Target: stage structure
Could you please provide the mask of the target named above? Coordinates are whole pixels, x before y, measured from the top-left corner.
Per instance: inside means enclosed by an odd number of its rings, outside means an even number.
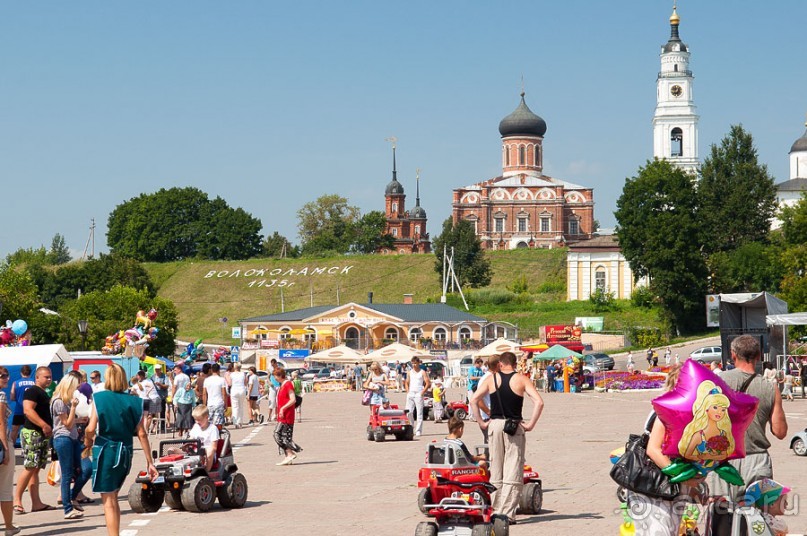
[[[783,329],[775,329],[769,326],[767,319],[768,315],[779,315],[788,313],[787,303],[766,292],[746,293],[720,294],[720,332],[723,364],[724,368],[730,356],[730,343],[737,336],[746,334],[758,337],[765,360],[775,361],[775,356],[785,353]]]

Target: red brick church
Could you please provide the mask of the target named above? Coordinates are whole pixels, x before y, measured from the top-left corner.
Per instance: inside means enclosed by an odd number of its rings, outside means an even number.
[[[472,222],[484,249],[549,248],[562,246],[591,238],[595,230],[593,212],[594,206],[593,189],[543,174],[543,139],[547,129],[546,122],[530,110],[521,92],[521,101],[516,110],[500,122],[499,129],[502,140],[502,176],[453,190],[452,218],[454,222],[465,220]]]
[[[397,179],[396,158],[395,154],[396,148],[393,143],[393,160],[392,181],[387,184],[385,192],[385,199],[386,233],[392,235],[394,239],[393,249],[384,251],[386,253],[410,254],[415,253],[429,253],[431,249],[431,243],[426,229],[427,219],[426,211],[420,206],[419,187],[419,174],[416,181],[416,202],[411,211],[407,211],[405,205],[406,197],[403,186]]]

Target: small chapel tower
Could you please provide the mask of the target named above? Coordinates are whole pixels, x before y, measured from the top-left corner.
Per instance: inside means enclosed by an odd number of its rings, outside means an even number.
[[[675,5],[670,19],[671,33],[669,40],[661,49],[661,68],[657,78],[657,104],[653,120],[654,142],[654,158],[666,159],[683,170],[695,174],[698,169],[698,118],[693,98],[693,75],[689,68],[690,53],[686,44],[682,42],[679,36],[680,19]]]

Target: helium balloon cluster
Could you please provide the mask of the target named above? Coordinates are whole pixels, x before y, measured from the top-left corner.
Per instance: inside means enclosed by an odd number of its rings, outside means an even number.
[[[30,331],[26,321],[21,319],[14,320],[16,321],[6,320],[6,321],[4,326],[0,326],[0,347],[11,346],[26,346],[30,345]]]
[[[106,355],[114,355],[122,353],[127,346],[142,346],[147,347],[149,343],[156,339],[160,329],[153,324],[157,317],[157,310],[152,308],[147,313],[142,310],[137,312],[134,325],[130,328],[125,330],[120,330],[106,337],[102,353]]]
[[[203,340],[200,338],[193,342],[188,344],[186,348],[180,355],[181,359],[182,357],[186,363],[191,363],[197,360],[202,359],[205,354],[204,350],[204,346],[201,341]]]
[[[226,363],[230,361],[230,351],[229,347],[223,346],[219,346],[213,354],[213,357],[216,363],[222,364]]]

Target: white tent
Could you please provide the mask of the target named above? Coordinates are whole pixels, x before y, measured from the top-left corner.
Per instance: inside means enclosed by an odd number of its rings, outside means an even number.
[[[366,357],[374,361],[385,362],[398,361],[409,361],[414,357],[429,357],[432,355],[427,351],[419,350],[397,342],[368,353]]]
[[[30,365],[34,367],[47,366],[53,362],[62,363],[72,363],[72,357],[62,344],[51,344],[49,345],[37,345],[17,347],[16,346],[0,348],[0,364],[7,367],[12,366]]]
[[[503,338],[499,338],[494,341],[475,353],[475,357],[487,357],[503,353],[509,351],[517,355],[521,354],[520,345],[516,343]]]
[[[778,354],[775,356],[777,369],[782,368],[784,362],[787,358],[787,326],[798,326],[807,325],[807,312],[800,312],[796,313],[776,314],[766,316],[766,324],[772,328],[775,326],[781,326],[782,330],[783,349],[783,354]]]
[[[340,345],[308,356],[303,360],[306,362],[314,362],[340,364],[353,364],[357,362],[363,364],[371,363],[373,360],[369,355],[360,353],[344,345]]]

